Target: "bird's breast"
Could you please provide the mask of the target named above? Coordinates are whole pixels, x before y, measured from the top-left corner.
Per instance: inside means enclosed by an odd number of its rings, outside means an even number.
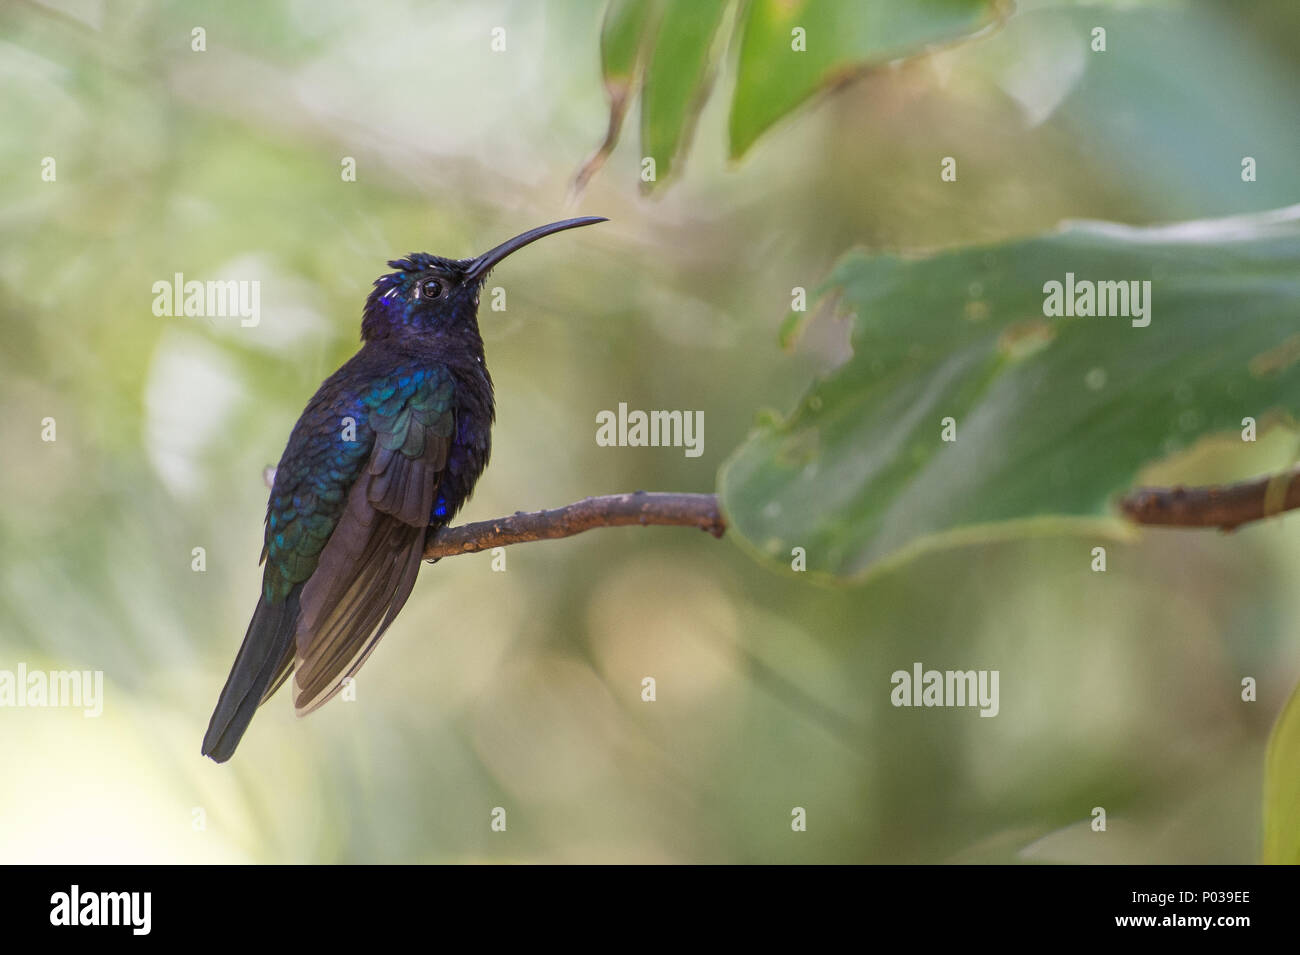
[[[436,525],[447,524],[471,495],[478,480],[487,466],[491,449],[491,429],[494,418],[494,404],[491,382],[484,368],[480,365],[456,374],[456,425],[454,437],[448,456],[446,470],[433,506],[430,523]]]

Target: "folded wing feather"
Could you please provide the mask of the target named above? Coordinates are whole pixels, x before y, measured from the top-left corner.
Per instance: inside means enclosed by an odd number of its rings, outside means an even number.
[[[419,570],[430,515],[449,450],[454,423],[446,403],[416,398],[392,416],[370,416],[376,438],[367,467],[351,488],[344,512],[321,554],[319,564],[301,592],[301,613],[295,634],[294,703],[296,712],[302,716],[324,704],[358,671],[409,597]]]

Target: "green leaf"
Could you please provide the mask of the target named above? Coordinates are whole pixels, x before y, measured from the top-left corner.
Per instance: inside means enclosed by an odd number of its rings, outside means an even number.
[[[730,3],[689,0],[665,0],[664,12],[657,24],[657,30],[642,85],[641,130],[643,156],[653,157],[656,165],[656,181],[643,183],[648,189],[668,177],[681,152],[685,150],[711,83],[714,63],[719,53],[716,42],[719,27],[724,20]]]
[[[763,132],[819,91],[831,88],[872,66],[922,51],[926,47],[969,35],[991,23],[998,5],[988,0],[903,0],[899,2],[830,2],[814,0],[755,0],[748,4],[741,27],[737,82],[730,113],[730,147],[732,158],[740,158]],[[801,28],[804,50],[795,50],[795,30]]]
[[[840,260],[820,292],[838,290],[842,306],[854,313],[853,358],[812,388],[788,420],[760,426],[724,466],[720,479],[725,509],[736,534],[765,553],[788,559],[792,546],[806,548],[808,568],[840,575],[861,575],[878,562],[939,535],[987,536],[989,524],[1038,517],[1094,518],[1110,513],[1109,497],[1131,484],[1140,468],[1212,432],[1239,431],[1246,416],[1262,419],[1272,409],[1294,410],[1300,400],[1300,342],[1294,304],[1300,297],[1300,206],[1266,213],[1153,228],[1082,222],[1031,240],[949,251],[918,260],[853,251]],[[1149,326],[1136,328],[1128,317],[1045,317],[1045,283],[1065,281],[1069,272],[1079,281],[1151,281]],[[941,421],[951,416],[956,421],[956,442],[941,441]]]
[[[1300,686],[1297,686],[1276,722],[1271,734],[1266,757],[1264,788],[1264,828],[1262,861],[1267,864],[1300,864]]]
[[[633,84],[643,44],[643,36],[653,4],[650,0],[612,0],[606,12],[600,39],[603,80],[612,104],[625,99]]]
[[[575,192],[582,190],[593,175],[602,167],[617,143],[627,109],[640,74],[646,45],[647,27],[657,6],[654,0],[612,0],[605,12],[600,41],[602,74],[610,111],[607,133],[602,143],[581,167],[574,180],[573,187]]]
[[[841,3],[828,0],[754,0],[741,6],[740,17],[731,16],[735,0],[613,0],[607,8],[601,35],[602,73],[611,111],[605,140],[575,176],[574,189],[582,189],[616,146],[625,113],[640,84],[642,154],[656,160],[656,180],[645,184],[646,189],[665,182],[684,156],[728,38],[734,33],[739,39],[738,75],[730,113],[731,155],[738,158],[773,123],[821,90],[833,87],[867,68],[967,36],[989,25],[1008,5],[1000,0],[877,0]],[[794,50],[792,29],[803,29],[803,50]]]

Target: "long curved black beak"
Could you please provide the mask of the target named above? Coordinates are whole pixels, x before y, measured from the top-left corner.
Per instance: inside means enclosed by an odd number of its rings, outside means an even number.
[[[469,280],[480,280],[485,277],[492,267],[514,252],[538,239],[561,231],[606,221],[606,217],[588,216],[558,221],[532,229],[510,239],[470,261],[465,277]]]

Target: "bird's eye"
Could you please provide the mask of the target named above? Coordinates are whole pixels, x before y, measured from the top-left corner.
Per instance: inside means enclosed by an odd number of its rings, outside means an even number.
[[[421,282],[418,287],[419,295],[422,299],[431,300],[439,298],[444,293],[444,286],[442,282],[436,279],[428,279]]]

